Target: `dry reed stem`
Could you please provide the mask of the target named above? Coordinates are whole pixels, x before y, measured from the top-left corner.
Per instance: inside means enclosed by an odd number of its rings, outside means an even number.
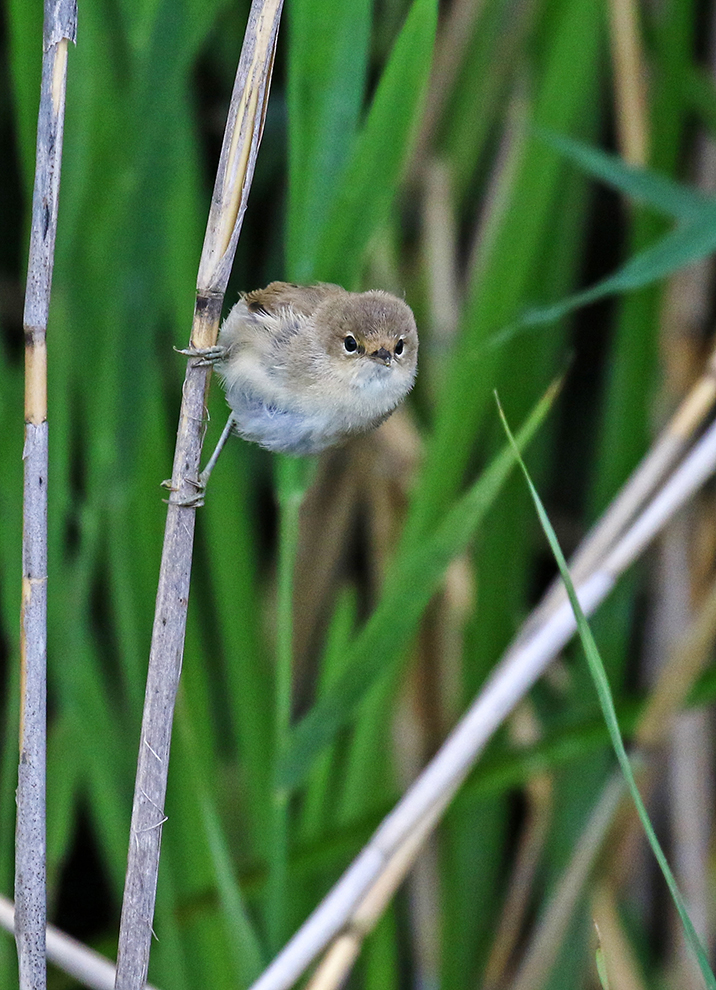
[[[483,273],[482,269],[488,264],[492,249],[501,229],[504,218],[512,207],[512,195],[529,136],[530,118],[532,107],[524,79],[517,78],[509,100],[504,126],[499,137],[499,143],[489,173],[467,255],[465,282],[468,286],[476,283]]]
[[[709,956],[715,939],[709,875],[710,841],[714,823],[714,731],[710,711],[703,709],[684,711],[668,719],[671,729],[668,754],[668,799],[673,869],[695,928]],[[705,582],[699,559],[706,551],[712,564],[712,556],[699,519],[713,519],[713,505],[702,499],[694,508],[682,514],[666,532],[661,546],[657,601],[652,622],[662,636],[650,637],[657,649],[661,644],[663,653],[654,660],[674,660],[673,642],[692,626],[696,607],[701,608]],[[711,305],[714,265],[713,258],[706,258],[675,275],[670,281],[661,316],[660,334],[663,372],[662,403],[686,391],[684,382],[692,379],[707,335],[711,330]],[[702,986],[703,980],[689,947],[677,912],[671,911],[667,922],[674,982],[684,988]],[[712,195],[716,182],[716,144],[703,128],[693,145],[693,168],[695,185],[706,195]],[[716,73],[716,21],[713,10],[705,27],[707,59],[712,79]],[[669,628],[666,615],[673,620]]]
[[[474,30],[485,0],[453,0],[436,40],[428,92],[420,130],[412,159],[412,168],[422,168],[429,150],[433,145],[438,125],[444,118],[444,110],[467,53]]]
[[[436,806],[418,825],[387,863],[380,876],[354,910],[347,925],[329,948],[305,990],[336,990],[343,985],[359,953],[365,938],[373,929],[408,872],[443,810],[443,806]]]
[[[412,846],[411,836],[417,830],[426,835],[468,775],[490,737],[577,630],[570,604],[564,601],[529,637],[521,635],[503,657],[472,705],[423,772],[376,831],[368,844],[274,961],[252,986],[251,990],[288,990],[324,948],[350,924],[357,908],[380,881],[388,863],[397,861],[403,843]],[[633,563],[672,517],[716,469],[716,423],[712,425],[598,568],[577,589],[583,612],[589,616],[613,589],[618,577]],[[407,873],[413,860],[403,856],[403,867]]]
[[[92,990],[113,990],[115,977],[115,966],[109,959],[51,925],[47,925],[46,936],[47,960],[59,969]],[[0,927],[12,932],[14,924],[14,906],[11,900],[0,895]],[[153,986],[147,984],[144,990],[157,990]]]
[[[428,282],[429,324],[432,332],[437,338],[442,353],[446,355],[458,329],[461,310],[462,289],[460,283],[458,268],[458,228],[451,185],[450,171],[446,163],[435,159],[424,162],[422,200],[422,236]]]
[[[646,85],[646,67],[640,36],[637,0],[610,0],[609,7],[611,30],[610,35],[614,76],[615,108],[619,148],[622,156],[628,164],[637,167],[647,167],[649,151],[648,112]]]
[[[626,782],[618,770],[605,786],[600,795],[570,859],[558,882],[545,911],[536,927],[523,961],[515,977],[510,983],[511,990],[538,990],[547,985],[546,981],[563,944],[565,933],[573,917],[576,906],[597,859],[626,790]]]
[[[671,651],[669,660],[660,671],[646,708],[635,731],[635,741],[639,747],[652,748],[664,742],[672,728],[675,713],[682,708],[691,689],[703,670],[708,665],[716,635],[716,581],[714,581],[689,626],[678,640]]]
[[[713,807],[713,742],[710,730],[710,710],[699,708],[678,713],[670,739],[668,775],[669,779],[669,822],[673,870],[695,930],[710,958],[713,945],[712,905],[710,874]],[[704,982],[683,928],[674,917],[676,911],[670,911],[669,936],[677,977],[677,985],[685,990],[701,988]]]
[[[570,562],[570,572],[576,585],[596,569],[629,524],[687,449],[688,445],[716,404],[716,347],[710,356],[703,373],[684,399],[659,437],[618,494],[578,548]],[[524,625],[520,640],[527,637],[537,628],[564,602],[566,595],[561,580],[557,579]]]
[[[512,866],[501,908],[499,919],[492,938],[492,945],[483,976],[482,990],[496,990],[507,985],[507,975],[532,902],[535,881],[546,843],[553,825],[553,772],[541,772],[531,777],[525,784],[526,816],[515,851],[511,858]],[[539,723],[528,698],[514,714],[509,723],[510,737],[513,746],[524,747],[537,742],[540,737]]]
[[[156,891],[173,715],[184,647],[196,505],[201,503],[197,486],[205,417],[205,402],[211,372],[190,359],[184,383],[152,637],[136,777],[115,986],[120,990],[140,990],[147,977]],[[215,345],[222,303],[244,215],[262,133],[283,0],[253,0],[230,105],[197,280],[197,292],[190,344],[198,349]]]
[[[47,639],[47,495],[48,471],[47,372],[46,338],[54,261],[64,125],[68,41],[76,41],[76,0],[45,0],[42,72],[26,293],[23,320],[25,340],[25,408],[23,530],[22,558],[20,751],[17,797],[15,880],[15,929],[21,990],[42,990],[46,985],[46,691]]]

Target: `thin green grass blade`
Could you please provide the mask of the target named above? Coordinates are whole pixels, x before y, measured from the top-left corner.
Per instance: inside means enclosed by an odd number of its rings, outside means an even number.
[[[701,219],[708,210],[716,215],[716,202],[696,189],[685,186],[655,172],[629,166],[618,156],[609,154],[561,134],[542,128],[535,128],[536,136],[564,155],[590,175],[633,200],[646,204],[659,212],[678,221],[691,222]]]
[[[379,226],[387,220],[409,149],[429,73],[437,19],[437,0],[414,0],[381,78],[365,124],[357,138],[353,155],[343,175],[317,252],[315,276],[323,280],[335,281],[350,287],[356,283],[362,258],[369,240]]]
[[[631,258],[615,273],[588,289],[571,296],[554,305],[528,310],[518,322],[523,326],[535,326],[559,320],[579,308],[612,295],[628,292],[651,285],[689,265],[706,257],[716,250],[716,209],[687,225],[679,226],[650,247]]]
[[[563,554],[556,535],[510,430],[501,408],[500,415],[511,445],[524,475],[542,527],[558,565],[576,620],[579,634],[613,746],[650,845],[664,876],[681,920],[687,941],[697,960],[707,987],[711,990],[716,990],[716,979],[710,967],[706,953],[694,928],[675,880],[655,833],[638,789],[621,734],[610,686],[601,658],[590,628],[582,609]]]
[[[279,783],[289,789],[294,788],[305,776],[317,755],[353,717],[362,698],[380,678],[388,675],[417,627],[419,620],[451,560],[464,549],[500,491],[515,462],[511,447],[506,447],[491,463],[478,480],[458,502],[433,532],[417,545],[404,545],[386,582],[383,595],[373,615],[354,641],[346,663],[347,669],[334,687],[321,697],[294,730],[289,746],[279,769]],[[557,388],[553,386],[537,405],[520,431],[518,442],[523,446],[529,443],[550,409]]]
[[[595,963],[602,990],[610,990],[610,985],[607,972],[606,961],[601,943],[595,952]]]

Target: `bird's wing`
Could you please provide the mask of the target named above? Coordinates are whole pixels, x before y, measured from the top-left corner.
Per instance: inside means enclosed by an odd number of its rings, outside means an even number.
[[[291,308],[295,313],[305,316],[311,316],[319,304],[332,295],[342,294],[346,291],[339,286],[327,283],[321,283],[310,286],[299,286],[289,282],[274,281],[264,288],[247,293],[243,299],[249,311],[253,313],[265,313],[273,316],[280,309]]]

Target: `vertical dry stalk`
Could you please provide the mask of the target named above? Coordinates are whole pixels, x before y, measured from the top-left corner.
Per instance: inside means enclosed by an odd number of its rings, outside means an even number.
[[[140,990],[147,976],[156,892],[173,714],[184,646],[200,456],[204,432],[205,403],[210,371],[190,361],[186,372],[175,453],[151,645],[132,816],[115,985],[122,990]],[[193,347],[204,348],[215,344],[223,298],[237,243],[260,144],[283,0],[253,0],[229,111],[199,270],[191,340]]]
[[[649,155],[648,112],[645,61],[643,55],[639,25],[638,6],[636,0],[610,0],[609,7],[611,27],[611,42],[614,77],[616,119],[620,151],[625,160],[631,165],[645,168]]]
[[[47,489],[48,467],[47,381],[46,338],[55,248],[64,122],[68,41],[76,41],[76,0],[45,0],[41,92],[38,122],[30,246],[24,314],[25,354],[25,414],[23,538],[22,562],[20,759],[18,772],[15,889],[15,929],[21,990],[42,990],[46,985],[46,903],[45,822],[47,582]]]
[[[412,159],[414,168],[422,168],[435,136],[438,125],[444,116],[444,108],[463,63],[475,26],[484,6],[484,0],[453,0],[437,39],[435,49],[429,90],[421,127]]]

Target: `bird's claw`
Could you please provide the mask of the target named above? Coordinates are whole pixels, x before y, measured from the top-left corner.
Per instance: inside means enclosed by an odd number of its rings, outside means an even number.
[[[162,500],[167,504],[187,508],[198,508],[204,505],[205,486],[200,477],[198,480],[187,478],[185,482],[196,489],[196,494],[182,497],[177,495],[178,489],[172,485],[171,478],[161,482],[161,486],[169,490],[171,494],[168,499]]]
[[[174,348],[175,351],[194,360],[194,366],[199,367],[212,366],[226,359],[228,352],[228,348],[217,345],[209,348],[196,348],[191,346],[183,349]]]

